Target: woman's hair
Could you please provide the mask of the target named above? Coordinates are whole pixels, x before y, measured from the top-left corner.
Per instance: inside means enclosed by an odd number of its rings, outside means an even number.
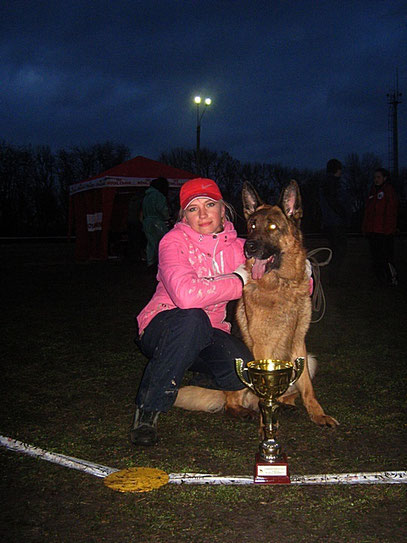
[[[342,170],[343,168],[342,164],[338,159],[332,158],[334,159],[330,159],[327,163],[326,170],[328,174],[335,174],[338,170]]]
[[[228,220],[232,222],[235,220],[236,214],[236,213],[232,205],[222,200],[218,200],[224,205],[225,209],[225,216],[226,220]],[[180,208],[177,220],[177,222],[179,222],[183,219],[185,215],[185,211],[181,208]]]
[[[150,186],[154,188],[160,192],[165,196],[169,195],[168,194],[169,184],[167,179],[163,177],[159,177],[159,178],[154,179],[150,182]]]

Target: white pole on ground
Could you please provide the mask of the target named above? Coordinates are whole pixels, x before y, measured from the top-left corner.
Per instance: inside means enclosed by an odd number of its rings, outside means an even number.
[[[407,471],[385,471],[383,472],[364,473],[323,474],[299,476],[291,475],[291,485],[306,485],[363,484],[407,484]],[[103,478],[120,470],[58,453],[53,453],[8,437],[0,436],[0,445],[8,449],[42,459],[60,465],[88,473],[97,477]],[[215,474],[185,473],[174,473],[169,475],[169,483],[177,484],[204,485],[249,485],[254,484],[253,477],[243,476],[222,476]]]

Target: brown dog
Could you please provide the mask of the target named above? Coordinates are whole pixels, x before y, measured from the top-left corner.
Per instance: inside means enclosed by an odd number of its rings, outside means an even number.
[[[282,402],[293,404],[299,391],[311,419],[318,425],[334,426],[339,423],[332,417],[326,415],[315,397],[310,375],[314,370],[311,357],[307,356],[305,337],[311,318],[310,281],[306,269],[306,252],[303,246],[300,225],[302,214],[301,199],[297,183],[292,180],[282,193],[280,204],[273,206],[264,204],[250,185],[245,182],[242,195],[244,212],[248,227],[248,236],[245,245],[245,251],[252,278],[244,288],[242,297],[238,303],[236,316],[244,341],[256,359],[276,359],[293,361],[298,357],[304,357],[306,361],[303,373],[297,383],[281,398]],[[256,409],[258,401],[248,389],[232,392],[225,392],[195,387],[185,387],[180,389],[175,405],[191,410],[217,411],[222,409],[236,416],[249,416],[251,409]]]

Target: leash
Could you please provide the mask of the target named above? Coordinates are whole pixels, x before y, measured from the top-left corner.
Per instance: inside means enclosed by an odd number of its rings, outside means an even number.
[[[332,258],[332,250],[326,247],[322,247],[311,250],[307,253],[307,257],[311,264],[312,270],[312,274],[314,281],[314,287],[312,295],[312,311],[319,315],[315,320],[311,319],[311,323],[317,323],[321,321],[325,314],[326,310],[326,300],[321,281],[320,274],[320,268],[328,265]],[[316,255],[325,251],[329,254],[325,260],[317,260]]]

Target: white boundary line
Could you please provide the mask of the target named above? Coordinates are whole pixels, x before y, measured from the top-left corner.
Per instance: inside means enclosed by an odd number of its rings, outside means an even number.
[[[72,457],[57,453],[49,452],[42,449],[5,436],[0,436],[0,445],[6,447],[7,449],[26,454],[35,457],[73,469],[80,470],[98,477],[105,477],[110,474],[119,470]]]
[[[407,484],[407,471],[386,471],[385,472],[363,473],[325,474],[298,476],[291,476],[291,484],[300,485],[355,484]],[[10,450],[22,453],[64,466],[91,474],[97,477],[103,478],[119,470],[114,468],[57,453],[49,452],[37,447],[0,435],[0,445]],[[254,484],[253,477],[241,476],[228,477],[215,474],[185,473],[174,473],[169,475],[169,483],[177,484],[230,485],[247,485]]]

